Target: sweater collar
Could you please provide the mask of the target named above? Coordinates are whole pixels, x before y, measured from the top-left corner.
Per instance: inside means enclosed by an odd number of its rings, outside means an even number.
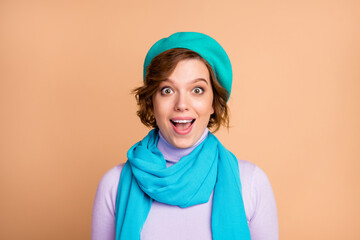
[[[160,130],[159,131],[159,140],[157,146],[158,148],[162,153],[165,159],[169,162],[173,162],[175,163],[179,161],[182,157],[187,155],[191,153],[207,136],[209,131],[207,127],[201,136],[196,143],[192,146],[188,148],[177,148],[173,146],[169,143],[167,141],[162,134]]]

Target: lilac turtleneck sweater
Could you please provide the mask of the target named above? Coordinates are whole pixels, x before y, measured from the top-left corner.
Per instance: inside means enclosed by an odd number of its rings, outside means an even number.
[[[182,208],[153,201],[150,211],[141,233],[141,240],[182,240],[186,239],[207,240],[212,239],[211,230],[211,217],[213,196],[211,195],[210,200],[206,203],[193,206],[186,208]],[[278,240],[278,225],[277,210],[275,200],[270,183],[265,173],[255,165],[249,162],[242,160],[238,160],[244,205],[252,240]],[[115,206],[119,180],[122,169],[125,164],[119,164],[107,172],[102,178],[98,186],[93,207],[92,217],[91,240],[115,240]],[[167,166],[171,166],[180,160],[184,156],[189,154],[198,145],[205,139],[208,133],[208,129],[205,129],[204,133],[194,146],[186,149],[178,149],[169,144],[164,138],[161,133],[158,143],[158,148],[162,153],[167,162]]]

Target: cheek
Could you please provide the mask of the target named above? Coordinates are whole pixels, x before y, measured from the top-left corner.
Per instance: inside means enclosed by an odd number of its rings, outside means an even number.
[[[212,114],[214,112],[213,103],[213,96],[211,95],[209,96],[208,97],[208,98],[201,102],[201,106],[199,106],[199,110],[200,108],[201,110],[204,114]]]
[[[158,100],[157,102],[155,95],[152,100],[152,113],[158,123],[158,109],[159,111]]]
[[[214,111],[212,102],[204,101],[206,102],[200,102],[195,105],[197,106],[193,106],[197,109],[198,114],[202,115],[207,117],[207,115],[211,115]]]
[[[159,122],[161,119],[161,112],[159,108],[159,106],[154,105],[153,108],[153,112],[152,110],[153,115],[158,123],[159,123]]]
[[[165,101],[162,99],[156,99],[156,96],[153,100],[153,107],[152,112],[154,116],[157,121],[158,122],[159,122],[166,117],[168,112],[169,112],[168,108],[167,104],[168,105],[167,101]]]
[[[212,94],[210,102],[210,114],[213,114],[215,112],[214,109],[214,98],[213,94]]]

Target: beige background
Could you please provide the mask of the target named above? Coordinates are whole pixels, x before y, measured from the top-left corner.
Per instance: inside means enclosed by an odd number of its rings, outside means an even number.
[[[240,158],[253,162],[262,168],[270,178],[277,201],[281,239],[303,240],[308,239],[360,239],[360,189],[359,185],[360,153],[360,2],[347,0],[263,1],[196,1],[192,0],[178,1],[4,1],[0,2],[0,232],[0,239],[89,239],[92,204],[97,185],[102,175],[110,168],[126,160],[126,150],[148,132],[135,115],[136,105],[130,90],[142,83],[142,63],[148,49],[158,39],[178,31],[199,31],[209,34],[219,41],[227,51],[233,64],[234,74],[233,92],[230,102],[232,127],[229,132],[222,130],[216,134],[225,145]]]

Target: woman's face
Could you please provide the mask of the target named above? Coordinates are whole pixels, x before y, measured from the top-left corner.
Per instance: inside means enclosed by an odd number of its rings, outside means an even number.
[[[214,113],[213,104],[213,91],[211,85],[209,72],[206,66],[201,60],[195,59],[187,59],[179,62],[170,76],[160,84],[159,89],[153,97],[153,113],[157,124],[162,134],[168,142],[175,147],[180,148],[187,148],[193,146],[201,136],[208,124],[211,114]]]

